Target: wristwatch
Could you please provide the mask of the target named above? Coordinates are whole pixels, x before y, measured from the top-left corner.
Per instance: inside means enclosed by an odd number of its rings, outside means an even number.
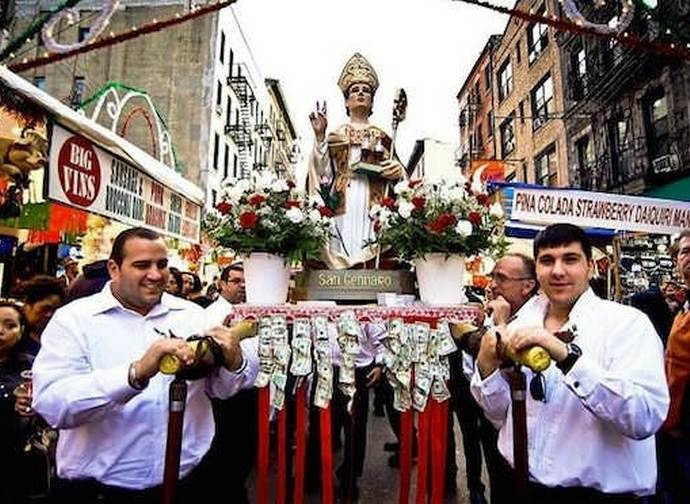
[[[131,387],[137,390],[143,390],[148,386],[149,380],[141,380],[137,377],[136,370],[136,362],[132,362],[129,367],[128,372],[128,382]]]
[[[566,343],[567,350],[568,352],[566,358],[561,361],[556,363],[556,366],[566,375],[574,365],[578,359],[582,354],[581,348],[577,345],[573,343]]]

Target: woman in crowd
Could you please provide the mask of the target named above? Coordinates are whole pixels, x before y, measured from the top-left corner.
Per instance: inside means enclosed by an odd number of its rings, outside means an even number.
[[[55,312],[63,303],[65,296],[64,284],[60,280],[50,276],[38,275],[19,285],[18,296],[23,302],[23,313],[26,323],[25,333],[19,343],[18,351],[36,356],[40,347],[40,338],[43,331]]]
[[[182,297],[183,280],[181,272],[177,268],[169,267],[170,274],[166,288],[166,292],[170,294],[175,296]]]

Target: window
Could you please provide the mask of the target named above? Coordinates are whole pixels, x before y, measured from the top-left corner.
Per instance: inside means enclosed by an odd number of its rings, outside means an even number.
[[[528,55],[528,60],[531,65],[544,51],[548,45],[548,26],[543,24],[534,22],[528,26],[527,33]],[[538,14],[543,16],[545,12],[543,8]]]
[[[43,76],[35,76],[33,80],[33,84],[38,88],[45,91],[46,89],[46,78]]]
[[[90,32],[90,27],[79,27],[78,36],[78,42],[82,42],[87,39],[88,36]]]
[[[73,84],[71,101],[73,105],[81,104],[84,100],[86,92],[86,81],[84,77],[74,77]]]
[[[238,164],[238,158],[237,154],[233,154],[233,178],[237,178]]]
[[[478,124],[476,129],[475,130],[475,139],[474,148],[475,152],[479,153],[479,152],[483,151],[483,144],[482,125]]]
[[[211,203],[213,208],[215,208],[217,204],[217,191],[213,189],[211,191],[212,201]]]
[[[488,111],[486,118],[487,130],[487,137],[490,138],[493,136],[494,132],[494,119],[492,111]]]
[[[223,31],[221,31],[220,42],[220,48],[219,59],[221,63],[224,63],[224,59],[225,47],[226,39],[225,35]]]
[[[220,141],[218,133],[214,133],[214,137],[213,158],[213,167],[216,171],[218,169],[219,153],[219,141]],[[214,205],[215,207],[215,202]]]
[[[217,81],[216,105],[216,107],[220,107],[222,104],[222,83],[219,81]]]
[[[550,115],[553,111],[553,88],[550,74],[547,74],[531,92],[532,118],[533,130],[537,130],[550,119]]]
[[[518,64],[521,63],[521,48],[520,39],[518,39],[516,43],[515,52],[516,50],[516,60]]]
[[[234,51],[233,53],[233,51],[231,47],[229,50],[229,61],[228,65],[229,71],[229,76],[232,77],[233,75]]]
[[[576,101],[582,99],[587,93],[587,81],[586,79],[587,71],[586,52],[584,46],[582,46],[571,53],[571,64],[573,79],[573,97]]]
[[[645,119],[648,142],[649,153],[652,160],[657,158],[670,152],[667,99],[663,88],[656,88],[649,93],[645,99]]]
[[[524,124],[525,120],[524,105],[524,100],[519,102],[519,109],[520,123],[523,124]]]
[[[481,105],[481,104],[480,82],[478,78],[477,80],[474,87],[474,92],[473,103],[477,105]]]
[[[515,146],[514,119],[514,112],[509,117],[502,122],[500,128],[501,139],[502,155],[503,159],[504,159],[515,150]]]
[[[580,172],[581,180],[587,178],[587,174],[591,172],[592,152],[590,140],[588,136],[585,136],[577,141],[576,141],[575,145],[577,153],[577,157],[578,167]]]
[[[528,183],[528,168],[526,163],[523,163],[522,166],[522,182]]]
[[[231,124],[232,112],[232,102],[231,97],[229,94],[227,97],[226,119],[226,125],[230,125]]]
[[[507,59],[501,66],[499,70],[498,76],[499,80],[499,101],[503,101],[510,93],[512,89],[512,69],[510,59]]]
[[[557,176],[557,163],[555,146],[551,145],[535,158],[535,183],[541,185],[551,187],[556,186]]]
[[[489,90],[491,88],[492,84],[492,70],[491,65],[486,65],[484,69],[485,90]]]
[[[230,153],[229,150],[229,146],[226,142],[225,144],[224,155],[224,164],[223,179],[227,179],[229,174],[229,157]]]

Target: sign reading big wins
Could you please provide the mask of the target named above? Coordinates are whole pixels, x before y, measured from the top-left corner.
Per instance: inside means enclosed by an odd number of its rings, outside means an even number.
[[[49,198],[90,212],[102,215],[132,226],[145,226],[157,230],[166,235],[198,243],[200,234],[201,207],[158,182],[138,168],[98,147],[86,138],[54,125],[50,153]]]

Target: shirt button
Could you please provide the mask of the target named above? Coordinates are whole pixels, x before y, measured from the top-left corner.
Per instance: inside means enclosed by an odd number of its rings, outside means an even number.
[[[574,387],[577,388],[578,388],[580,384],[579,381],[575,381],[573,384]]]

